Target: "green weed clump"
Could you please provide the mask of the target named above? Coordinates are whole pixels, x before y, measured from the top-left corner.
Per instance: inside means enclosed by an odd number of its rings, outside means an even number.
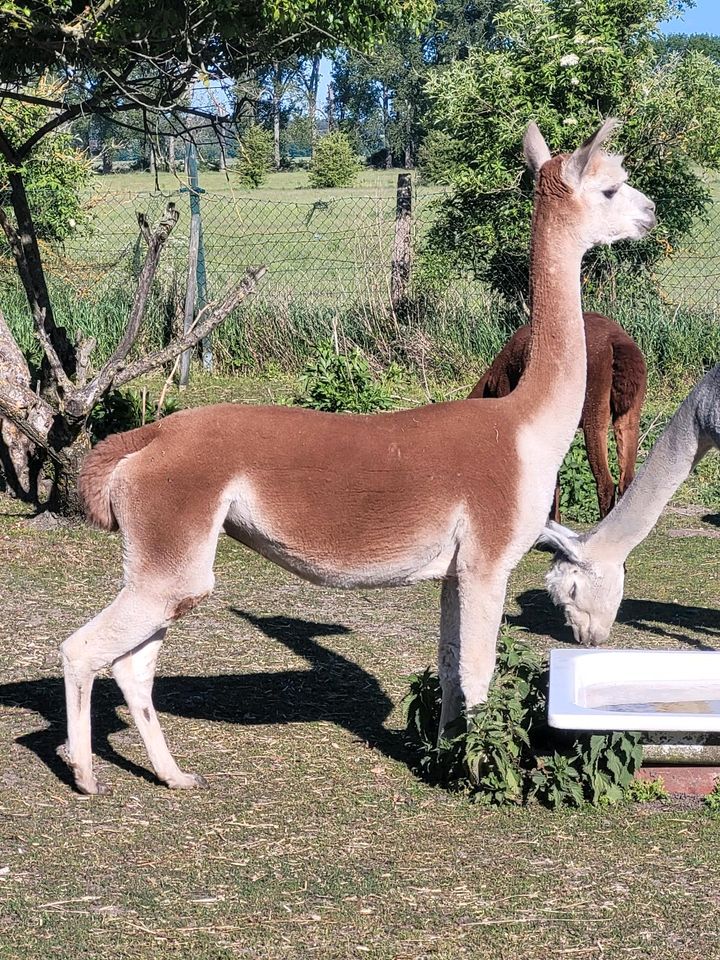
[[[667,799],[669,794],[666,788],[662,777],[658,777],[651,780],[634,779],[630,785],[627,792],[629,799],[641,803]]]
[[[625,799],[643,759],[639,733],[588,734],[563,747],[555,749],[545,720],[547,697],[547,671],[542,659],[509,629],[503,629],[499,638],[495,672],[486,703],[472,714],[461,717],[439,742],[438,737],[441,702],[439,678],[428,669],[409,678],[410,689],[403,702],[408,742],[415,753],[417,771],[424,779],[485,805],[521,804],[534,800],[552,808],[609,805]]]
[[[714,788],[704,799],[704,804],[709,811],[714,814],[720,814],[720,781],[716,781]]]
[[[363,354],[356,348],[346,354],[336,350],[331,340],[319,343],[314,356],[307,362],[301,379],[301,391],[296,400],[298,405],[317,410],[332,412],[370,413],[389,409],[393,406],[392,385],[397,379],[400,370],[393,366],[380,376],[374,374]]]

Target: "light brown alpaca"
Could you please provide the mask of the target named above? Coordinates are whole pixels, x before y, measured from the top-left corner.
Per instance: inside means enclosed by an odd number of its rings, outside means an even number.
[[[110,663],[160,779],[173,788],[201,785],[201,778],[179,770],[167,747],[150,697],[156,660],[167,626],[206,597],[214,585],[213,565],[218,537],[222,531],[310,582],[341,587],[399,586],[429,579],[443,579],[439,659],[443,727],[466,706],[470,711],[487,697],[508,575],[544,529],[558,469],[579,421],[585,390],[585,348],[580,296],[580,265],[585,250],[597,243],[644,236],[655,223],[652,202],[628,185],[620,158],[603,155],[599,148],[614,126],[609,122],[574,154],[552,157],[534,123],[525,136],[525,155],[537,174],[532,246],[533,336],[528,372],[512,395],[500,400],[466,400],[371,416],[331,414],[280,406],[214,406],[184,411],[140,429],[108,438],[88,455],[81,477],[81,492],[91,521],[105,529],[121,529],[124,543],[124,586],[112,603],[62,644],[69,735],[64,752],[81,792],[104,792],[92,770],[90,707],[93,680],[98,670]]]
[[[579,426],[583,430],[589,464],[596,483],[600,515],[603,519],[614,506],[616,495],[615,483],[609,468],[607,439],[611,420],[616,441],[619,471],[617,494],[621,497],[633,479],[638,452],[640,415],[646,392],[647,372],[645,360],[637,344],[614,320],[597,313],[584,313],[587,360],[587,381],[585,401]],[[524,325],[514,333],[470,394],[470,398],[497,398],[506,396],[516,388],[528,362],[531,337],[531,325]],[[559,504],[559,487],[556,486],[553,514],[556,521],[560,521]]]

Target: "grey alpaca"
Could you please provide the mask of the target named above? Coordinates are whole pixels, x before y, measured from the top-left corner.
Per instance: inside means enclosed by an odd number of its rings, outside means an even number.
[[[612,511],[593,530],[581,535],[550,521],[536,546],[554,551],[555,558],[546,578],[547,588],[555,604],[563,608],[568,625],[572,628],[576,641],[588,645],[602,644],[607,640],[623,596],[625,560],[632,550],[648,536],[661,514],[664,507],[698,462],[711,450],[720,448],[720,364],[717,364],[697,385],[677,410],[627,491]]]

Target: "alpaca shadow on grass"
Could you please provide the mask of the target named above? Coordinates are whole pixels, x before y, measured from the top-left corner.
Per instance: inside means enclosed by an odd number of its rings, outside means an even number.
[[[308,662],[310,668],[271,672],[254,672],[208,676],[157,676],[152,695],[158,711],[189,719],[253,725],[324,721],[334,723],[392,759],[409,762],[402,730],[386,730],[384,723],[394,706],[376,679],[357,664],[319,643],[317,638],[350,633],[343,625],[319,623],[284,617],[258,617],[233,608],[234,613]],[[0,705],[34,711],[44,718],[48,726],[21,737],[17,741],[35,753],[62,781],[72,786],[72,774],[56,754],[56,748],[65,738],[64,685],[61,677],[0,685]],[[93,688],[93,752],[114,765],[156,784],[155,775],[115,752],[108,736],[129,726],[115,711],[124,701],[114,679],[98,679]],[[212,751],[212,727],[207,728],[208,749]]]
[[[617,622],[637,630],[674,640],[700,650],[711,650],[720,649],[720,610],[709,608],[657,601],[627,598],[623,600],[618,613]],[[562,612],[554,606],[548,594],[544,590],[534,589],[522,592],[516,599],[521,608],[521,614],[507,616],[508,623],[514,626],[522,627],[534,633],[547,636],[558,642],[574,645],[571,629],[564,624]],[[703,640],[697,634],[708,640]]]

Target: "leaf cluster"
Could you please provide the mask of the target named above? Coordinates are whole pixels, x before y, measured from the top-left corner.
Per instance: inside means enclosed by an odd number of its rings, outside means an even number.
[[[522,804],[534,799],[550,807],[614,804],[625,798],[643,756],[639,734],[627,732],[578,736],[572,743],[551,751],[550,732],[545,720],[548,676],[543,659],[506,627],[499,636],[495,672],[485,704],[468,716],[464,714],[438,742],[441,701],[439,678],[429,669],[408,677],[409,691],[402,703],[409,746],[415,751],[417,772],[430,782],[469,796],[473,801],[488,805]]]
[[[390,409],[393,405],[392,387],[399,375],[399,369],[394,364],[380,377],[374,374],[362,352],[355,347],[350,353],[339,353],[331,340],[319,342],[314,354],[306,364],[301,379],[301,391],[296,400],[297,405],[313,409],[330,412],[370,413]]]
[[[89,222],[88,213],[82,201],[82,192],[92,178],[89,158],[73,145],[72,137],[66,133],[52,133],[39,143],[21,166],[11,166],[0,154],[0,201],[4,206],[9,192],[9,173],[20,172],[23,178],[39,239],[62,242]],[[49,109],[42,105],[8,101],[3,104],[3,133],[13,145],[24,142],[36,128],[46,122],[50,115]],[[42,82],[31,91],[45,96],[52,93],[52,87]]]
[[[181,408],[178,396],[170,394],[165,396],[159,414],[157,408],[158,400],[146,393],[144,397],[138,391],[130,389],[119,389],[108,392],[93,409],[89,421],[91,439],[94,444],[112,434],[136,428],[173,413]]]

